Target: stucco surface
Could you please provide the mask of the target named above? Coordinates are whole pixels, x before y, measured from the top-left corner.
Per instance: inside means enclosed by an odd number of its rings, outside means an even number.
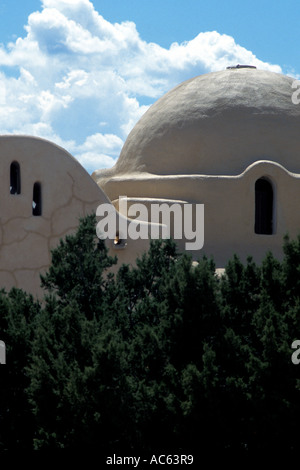
[[[150,107],[131,132],[126,141],[116,165],[110,170],[99,170],[92,176],[104,186],[106,179],[120,175],[141,172],[161,175],[174,174],[237,175],[256,160],[270,159],[282,164],[292,172],[300,172],[299,139],[300,106],[295,106],[291,99],[293,91],[292,87],[293,79],[284,75],[256,69],[240,68],[205,74],[184,82],[166,94]]]
[[[61,148],[46,140],[25,136],[0,136],[0,217],[0,286],[9,289],[14,286],[22,288],[34,294],[41,295],[40,274],[47,270],[51,261],[51,249],[57,245],[60,239],[76,230],[80,217],[95,211],[100,204],[112,202],[118,210],[118,196],[128,196],[128,209],[134,204],[143,203],[150,214],[151,204],[204,204],[204,247],[200,250],[190,252],[195,261],[204,254],[214,257],[217,268],[223,268],[230,257],[236,252],[244,262],[249,254],[259,263],[269,249],[281,259],[283,237],[287,232],[293,237],[300,233],[300,213],[297,208],[300,196],[300,106],[292,103],[292,78],[278,74],[252,69],[232,69],[200,76],[183,83],[158,100],[143,116],[129,135],[116,165],[112,169],[95,171],[92,178],[71,155]],[[255,234],[255,182],[264,177],[271,183],[273,192],[272,235]],[[111,254],[117,256],[120,263],[133,263],[149,246],[149,239],[129,239],[121,246],[115,246],[113,239],[106,242]],[[18,161],[21,175],[21,194],[10,194],[10,164]],[[39,217],[32,214],[33,184],[39,182],[42,190],[42,213]],[[138,223],[127,218],[127,214],[117,215],[126,225]],[[185,238],[177,242],[180,250],[185,250]],[[152,220],[146,219],[150,239]]]
[[[51,259],[50,250],[59,243],[59,239],[72,232],[78,227],[79,217],[96,211],[97,206],[101,203],[109,201],[103,192],[75,159],[63,149],[45,140],[26,136],[0,136],[0,143],[0,209],[1,218],[0,231],[0,286],[9,289],[14,286],[25,289],[34,294],[40,295],[40,273],[45,271],[49,267]],[[10,164],[17,161],[20,166],[21,190],[20,194],[10,194]],[[32,214],[33,186],[35,182],[40,183],[42,195],[42,213],[39,217]]]
[[[300,231],[300,217],[298,207],[300,196],[300,105],[292,104],[293,78],[279,74],[250,68],[238,68],[203,75],[180,84],[152,105],[130,133],[115,166],[111,169],[96,171],[92,176],[110,199],[116,201],[119,195],[125,195],[137,202],[146,198],[177,200],[195,204],[200,203],[205,206],[204,231],[204,248],[190,253],[195,260],[205,254],[214,257],[218,268],[222,268],[235,252],[245,261],[249,254],[259,263],[270,249],[278,258],[282,257],[283,236],[288,233],[294,238]],[[271,184],[274,198],[272,220],[273,234],[255,234],[255,182],[261,178],[267,179]]]

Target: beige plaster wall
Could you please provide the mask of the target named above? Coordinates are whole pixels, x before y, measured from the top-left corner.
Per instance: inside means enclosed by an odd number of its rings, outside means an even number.
[[[282,245],[284,234],[289,233],[291,237],[296,237],[300,232],[300,212],[298,208],[298,202],[300,198],[300,175],[289,172],[283,166],[273,162],[264,160],[253,163],[239,175],[231,176],[180,175],[176,176],[151,176],[139,175],[115,178],[105,185],[112,199],[117,199],[118,193],[130,196],[129,203],[140,201],[149,205],[153,201],[158,202],[163,198],[169,198],[169,204],[175,203],[178,198],[186,202],[204,204],[205,217],[204,222],[204,247],[199,251],[190,251],[195,260],[203,255],[213,256],[218,267],[223,267],[231,256],[236,252],[244,262],[249,254],[259,263],[269,249],[280,259],[282,256]],[[256,180],[263,177],[267,178],[272,183],[274,195],[274,234],[270,235],[254,234],[255,212],[255,184]],[[180,244],[183,250],[184,239]]]
[[[205,207],[205,227],[204,248],[198,252],[190,252],[195,259],[203,254],[213,255],[218,267],[222,268],[230,256],[236,253],[244,260],[251,254],[258,263],[269,249],[280,258],[282,254],[283,235],[288,232],[294,238],[300,231],[300,215],[297,207],[300,194],[300,105],[293,104],[292,99],[294,79],[280,74],[249,68],[238,68],[203,75],[184,82],[160,98],[142,117],[128,136],[116,165],[111,169],[95,171],[92,176],[110,199],[115,201],[121,194],[135,201],[149,199],[160,199],[179,200],[192,203],[203,203]],[[271,235],[259,235],[254,233],[255,213],[255,181],[263,176],[272,182],[275,198],[275,233]]]
[[[63,149],[45,140],[26,136],[0,136],[0,143],[0,262],[0,286],[9,289],[14,286],[25,289],[35,295],[41,295],[40,282],[40,276],[49,266],[51,259],[50,250],[58,244],[59,239],[72,232],[77,228],[79,217],[96,211],[99,204],[111,202],[90,176],[74,158]],[[137,254],[142,252],[147,243],[142,241],[133,244],[129,241],[125,250],[115,251],[111,241],[107,239],[107,245],[113,254],[117,254],[122,262],[130,262],[135,260]],[[14,160],[20,164],[21,182],[21,194],[10,194],[10,165]],[[42,190],[42,216],[32,216],[32,208],[33,186],[35,182],[40,182]]]

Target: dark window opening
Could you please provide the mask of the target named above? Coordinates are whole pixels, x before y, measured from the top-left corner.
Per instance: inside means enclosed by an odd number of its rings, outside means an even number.
[[[271,183],[265,179],[261,178],[256,181],[255,186],[255,234],[273,234],[273,191]]]
[[[20,170],[20,164],[16,162],[12,162],[10,166],[10,194],[20,194],[21,190]]]
[[[35,216],[40,216],[42,212],[41,190],[41,186],[40,183],[35,183],[33,189],[33,193],[32,210],[32,214]]]

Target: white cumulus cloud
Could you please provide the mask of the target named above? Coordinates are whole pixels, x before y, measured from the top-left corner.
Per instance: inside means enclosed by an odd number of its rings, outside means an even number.
[[[14,133],[37,135],[51,140],[64,147],[75,156],[88,171],[113,165],[130,130],[152,102],[178,83],[199,74],[223,69],[232,64],[248,63],[263,69],[281,72],[280,66],[261,61],[250,51],[238,45],[232,37],[216,32],[200,32],[193,40],[179,44],[174,42],[168,49],[154,43],[148,43],[141,38],[134,23],[129,21],[113,24],[104,19],[89,0],[42,0],[41,10],[32,12],[25,27],[26,34],[15,41],[0,47],[0,134]]]

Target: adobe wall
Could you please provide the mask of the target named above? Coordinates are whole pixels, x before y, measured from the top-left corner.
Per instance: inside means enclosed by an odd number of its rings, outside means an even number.
[[[14,286],[25,290],[35,295],[41,295],[40,276],[49,267],[51,260],[50,250],[56,246],[61,238],[77,229],[79,217],[95,212],[99,204],[111,202],[80,164],[69,154],[63,149],[46,140],[24,136],[0,136],[0,176],[1,180],[0,191],[0,285],[8,290]],[[132,244],[130,240],[124,251],[115,251],[111,239],[107,243],[112,255],[116,253],[121,262],[134,262],[137,254],[142,252],[149,244],[142,241]],[[19,194],[10,194],[10,167],[12,162],[18,162],[20,169],[21,190]],[[40,217],[32,214],[33,187],[36,182],[40,183],[42,211]]]
[[[271,161],[264,160],[255,162],[239,175],[233,176],[179,175],[161,176],[142,174],[115,177],[102,186],[112,200],[116,200],[119,195],[127,195],[134,203],[140,200],[168,199],[174,202],[179,199],[186,202],[204,204],[204,247],[199,251],[190,251],[195,260],[205,254],[214,258],[218,267],[222,268],[231,256],[236,252],[245,262],[248,255],[252,255],[256,262],[260,262],[268,250],[272,251],[277,258],[281,259],[283,254],[282,250],[283,238],[287,232],[294,239],[300,232],[300,212],[298,208],[298,203],[300,196],[300,175],[288,171],[281,165]],[[273,235],[256,234],[254,230],[255,216],[255,181],[260,178],[266,178],[272,183],[274,198],[274,231]],[[179,241],[179,246],[183,250],[183,243]]]

